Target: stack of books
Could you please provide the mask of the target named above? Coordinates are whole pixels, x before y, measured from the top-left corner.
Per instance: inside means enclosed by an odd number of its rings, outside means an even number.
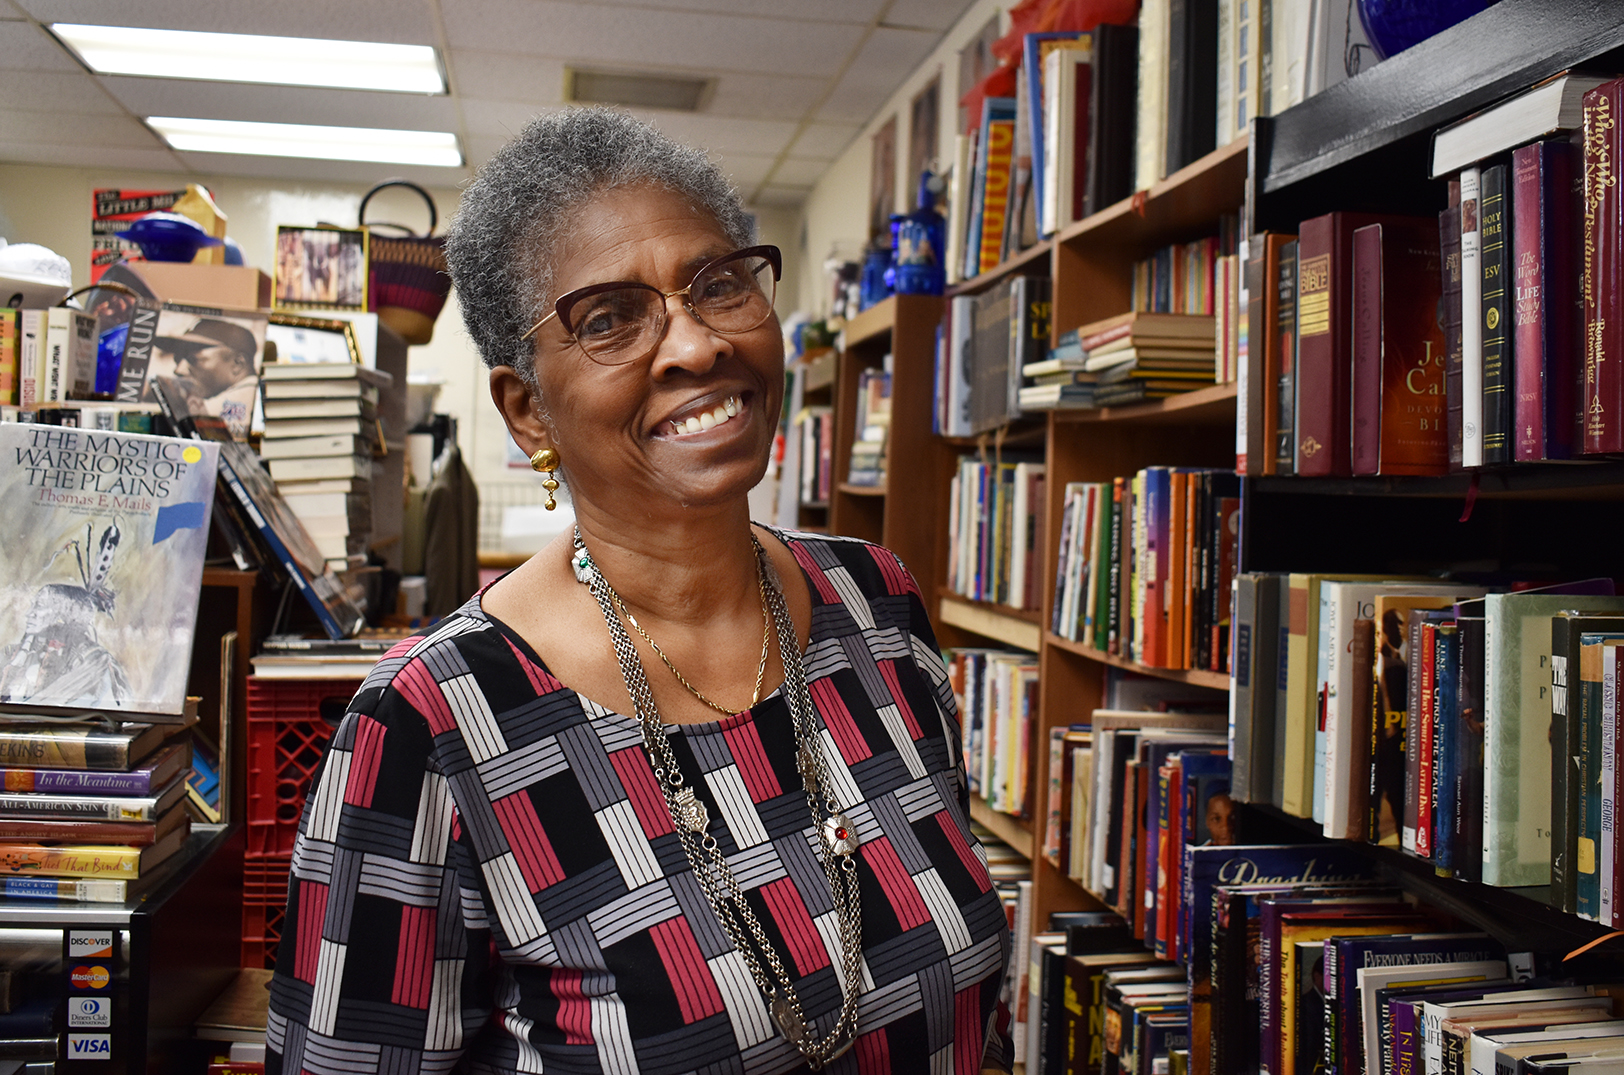
[[[1041,360],[1027,363],[1021,367],[1022,386],[1019,391],[1019,404],[1022,411],[1065,409],[1085,409],[1094,407],[1094,390],[1100,376],[1086,371],[1087,356],[1082,348],[1080,330],[1073,329],[1061,334],[1056,343]]]
[[[122,722],[109,719],[90,723],[8,723],[0,726],[0,773],[5,789],[0,795],[0,895],[100,902],[123,902],[148,885],[152,870],[179,851],[190,831],[191,817],[186,807],[192,752],[188,725]],[[195,699],[187,710],[195,720]]]
[[[868,369],[861,373],[858,380],[856,421],[854,425],[857,435],[852,447],[847,483],[856,486],[882,487],[885,483],[886,465],[886,450],[891,414],[891,374],[882,370]]]
[[[379,389],[390,384],[390,374],[347,363],[268,363],[263,372],[265,429],[260,449],[278,489],[327,560],[344,562],[364,557],[371,530],[371,482],[373,450],[378,443],[377,404]]]
[[[1172,396],[1215,383],[1216,361],[1214,318],[1206,315],[1136,311],[1082,327],[1078,332],[1085,357],[1084,370],[1099,375],[1093,394],[1097,406],[1113,406]]]

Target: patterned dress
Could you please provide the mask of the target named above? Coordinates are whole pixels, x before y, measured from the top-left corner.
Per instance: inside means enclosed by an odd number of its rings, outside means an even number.
[[[557,681],[518,635],[483,613],[478,596],[423,637],[403,641],[370,673],[333,738],[301,822],[268,1027],[269,1072],[581,1072],[752,1075],[803,1070],[802,1057],[776,1032],[759,989],[718,923],[684,857],[633,719],[588,701]],[[990,1032],[1009,945],[1005,915],[969,823],[953,696],[915,582],[891,552],[859,541],[783,533],[812,592],[811,639],[804,661],[834,795],[858,831],[863,939],[857,1042],[828,1072],[969,1074],[1005,1064],[1006,1039]],[[717,721],[669,728],[686,780],[708,807],[713,833],[820,1034],[834,1024],[841,1002],[839,934],[799,774],[789,711],[776,692],[750,711]]]

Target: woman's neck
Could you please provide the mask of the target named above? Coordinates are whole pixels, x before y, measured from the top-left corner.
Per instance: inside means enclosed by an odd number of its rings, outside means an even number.
[[[603,577],[636,614],[670,623],[702,625],[731,610],[758,607],[757,559],[745,502],[734,508],[708,512],[694,511],[658,526],[646,520],[631,524],[581,506],[576,520],[580,535]]]

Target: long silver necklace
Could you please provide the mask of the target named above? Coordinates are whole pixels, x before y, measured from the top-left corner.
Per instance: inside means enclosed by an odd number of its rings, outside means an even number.
[[[840,939],[843,995],[839,1018],[828,1034],[818,1038],[805,1015],[791,977],[750,906],[709,827],[708,809],[686,782],[655,705],[642,661],[618,614],[626,606],[596,566],[577,528],[574,534],[573,570],[578,581],[588,586],[603,613],[640,728],[642,740],[686,858],[710,906],[765,998],[779,1031],[816,1071],[845,1052],[855,1040],[857,998],[861,969],[861,919],[858,876],[853,855],[859,844],[855,829],[831,795],[818,730],[793,622],[762,545],[751,535],[763,592],[776,632],[784,674],[783,696],[792,718],[798,765],[818,842],[819,857],[835,907]]]

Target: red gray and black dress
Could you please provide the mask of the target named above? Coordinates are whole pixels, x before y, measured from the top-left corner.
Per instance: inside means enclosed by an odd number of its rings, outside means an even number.
[[[803,1058],[776,1032],[763,997],[712,912],[683,855],[633,718],[604,709],[556,681],[519,636],[484,613],[477,596],[423,637],[405,640],[375,667],[354,698],[313,786],[296,846],[267,1034],[270,1073],[579,1072],[757,1075],[801,1070]],[[829,1072],[965,1075],[1008,1064],[1002,1035],[987,1044],[1009,947],[1006,916],[970,829],[956,709],[917,585],[891,552],[860,541],[784,532],[812,592],[811,636],[804,663],[831,783],[859,834],[863,940],[857,1041]],[[758,919],[794,974],[803,1009],[824,1034],[841,1007],[839,933],[798,772],[789,710],[776,692],[751,710],[716,722],[670,727],[673,748]]]

